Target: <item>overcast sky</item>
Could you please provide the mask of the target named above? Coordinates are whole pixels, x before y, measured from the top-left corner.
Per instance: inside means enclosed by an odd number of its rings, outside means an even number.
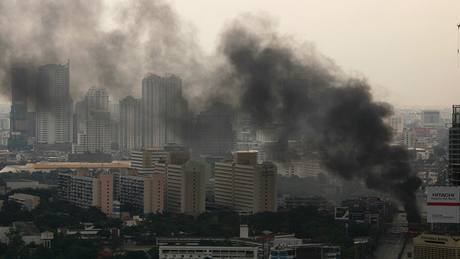
[[[218,37],[224,25],[233,18],[243,13],[250,13],[273,17],[277,24],[280,33],[291,35],[301,42],[308,41],[314,43],[318,50],[336,61],[345,72],[366,77],[373,86],[373,91],[378,99],[388,101],[398,106],[419,106],[446,107],[455,103],[460,105],[460,70],[457,66],[457,24],[460,20],[460,0],[454,0],[374,0],[231,0],[170,0],[173,7],[185,22],[193,24],[197,30],[197,37],[201,45],[208,53],[212,53],[218,41]]]

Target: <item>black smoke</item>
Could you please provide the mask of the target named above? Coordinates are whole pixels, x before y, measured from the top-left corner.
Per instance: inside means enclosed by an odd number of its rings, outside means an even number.
[[[0,88],[3,95],[11,96],[10,68],[19,63],[28,70],[36,70],[37,66],[50,63],[65,63],[69,58],[71,72],[70,81],[74,99],[91,86],[107,88],[111,94],[119,97],[139,93],[141,79],[148,72],[178,74],[182,79],[191,110],[198,106],[211,107],[215,102],[226,103],[239,112],[248,113],[258,127],[281,125],[279,133],[280,144],[277,148],[287,151],[287,140],[294,136],[321,152],[322,163],[333,172],[347,179],[361,179],[371,188],[392,194],[404,202],[410,221],[419,221],[419,216],[415,204],[415,192],[419,185],[419,179],[414,176],[405,149],[389,145],[392,133],[383,122],[384,118],[392,113],[389,104],[376,102],[372,98],[369,85],[364,79],[351,78],[343,73],[333,62],[319,53],[310,45],[297,45],[289,38],[275,34],[266,23],[252,20],[237,21],[225,30],[215,58],[206,57],[197,46],[194,37],[194,29],[181,21],[169,5],[159,0],[140,0],[120,2],[115,7],[105,6],[112,1],[54,0],[0,0]],[[287,153],[281,160],[288,159],[291,154]]]
[[[94,1],[76,0],[5,0],[0,2],[0,93],[7,97],[11,96],[11,66],[18,66],[36,71],[39,66],[47,64],[63,64],[70,60],[71,75],[70,80],[73,100],[81,96],[92,86],[108,89],[111,95],[118,98],[133,94],[138,96],[142,77],[151,72],[159,74],[170,73],[179,74],[190,86],[203,76],[202,62],[204,58],[194,39],[194,27],[182,22],[170,5],[161,0],[109,1],[98,0]]]
[[[249,114],[260,128],[275,123],[282,126],[278,136],[281,142],[287,143],[288,138],[295,136],[308,143],[320,151],[322,162],[330,171],[346,179],[358,179],[366,183],[369,188],[393,194],[404,204],[410,221],[415,223],[420,220],[416,203],[415,193],[421,182],[415,175],[411,168],[407,151],[400,147],[390,145],[392,134],[390,129],[384,122],[384,118],[392,114],[392,109],[390,105],[373,100],[368,83],[364,79],[352,78],[345,75],[329,60],[308,46],[295,47],[289,39],[283,38],[265,28],[254,28],[242,24],[255,24],[244,22],[236,22],[223,33],[220,49],[228,62],[227,72],[220,75],[224,82],[234,82],[231,84],[223,83],[217,91],[223,94],[233,93],[238,96],[235,106]]]

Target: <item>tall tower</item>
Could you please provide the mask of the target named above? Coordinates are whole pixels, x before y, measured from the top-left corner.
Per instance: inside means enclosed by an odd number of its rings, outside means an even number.
[[[109,97],[105,89],[100,89],[92,87],[88,91],[83,102],[79,102],[77,109],[78,112],[84,114],[77,114],[79,128],[79,132],[77,133],[78,139],[77,143],[74,147],[74,153],[109,153],[111,149],[111,123],[109,107]]]
[[[142,110],[143,144],[144,148],[161,148],[168,144],[183,144],[181,131],[182,131],[181,123],[184,115],[184,104],[182,96],[182,83],[180,78],[174,75],[168,75],[164,77],[152,74],[150,74],[142,80]]]
[[[11,69],[11,97],[10,130],[9,149],[21,149],[26,147],[30,139],[35,136],[34,106],[33,105],[32,98],[34,95],[33,72],[24,67],[15,67]]]
[[[449,162],[450,180],[451,184],[456,185],[460,185],[460,105],[453,105],[452,118],[452,125],[449,131]]]
[[[141,100],[129,96],[120,101],[120,105],[119,140],[118,142],[122,151],[129,151],[139,149],[142,147],[141,117]]]
[[[59,146],[68,149],[72,141],[72,102],[69,91],[69,63],[64,65],[56,64],[50,64],[40,67],[38,73],[38,82],[35,101],[37,112],[37,143],[39,147],[48,145]]]

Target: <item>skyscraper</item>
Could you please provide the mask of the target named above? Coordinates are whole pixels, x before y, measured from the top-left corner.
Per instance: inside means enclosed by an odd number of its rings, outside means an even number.
[[[240,212],[249,213],[255,213],[267,211],[273,212],[277,210],[276,199],[276,180],[277,168],[272,162],[265,162],[261,164],[257,164],[257,152],[253,151],[239,151],[234,154],[234,158],[232,162],[224,162],[216,163],[214,168],[215,184],[214,190],[215,194],[215,201],[217,205],[224,206]]]
[[[141,114],[141,100],[129,96],[120,101],[120,111],[119,134],[119,141],[120,150],[126,152],[142,148]]]
[[[460,105],[453,105],[452,116],[452,125],[449,131],[449,162],[450,180],[451,184],[456,185],[460,185]]]
[[[34,76],[32,71],[24,67],[15,67],[11,69],[11,97],[10,128],[9,149],[21,149],[26,147],[31,141],[35,134],[34,106],[31,98],[35,95],[34,90]]]
[[[37,112],[37,129],[36,127],[37,134],[36,139],[38,148],[54,147],[60,149],[69,149],[72,142],[72,122],[72,102],[69,91],[69,63],[64,65],[54,64],[50,64],[40,67],[38,73],[38,82],[35,101]]]
[[[111,149],[111,122],[109,108],[109,97],[105,89],[100,89],[92,87],[88,90],[83,103],[79,103],[78,108],[78,112],[84,112],[85,114],[78,114],[77,117],[84,121],[79,121],[79,128],[80,132],[77,133],[78,139],[77,143],[74,147],[74,153],[109,153]]]
[[[184,101],[182,97],[182,86],[181,79],[174,75],[168,75],[164,77],[152,74],[150,74],[142,80],[142,106],[143,148],[161,148],[168,144],[174,143],[179,144],[183,143],[182,134],[182,127],[181,123],[184,117]]]

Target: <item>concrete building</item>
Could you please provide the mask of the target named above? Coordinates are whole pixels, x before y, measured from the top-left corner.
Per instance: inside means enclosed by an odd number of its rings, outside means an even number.
[[[334,259],[341,258],[341,250],[340,246],[336,246],[324,244],[317,244],[313,243],[311,244],[306,244],[292,245],[277,247],[273,248],[270,252],[270,259],[323,259]]]
[[[455,259],[459,258],[460,250],[460,238],[458,237],[445,235],[421,234],[413,239],[413,258],[420,259],[437,259],[441,258],[450,259]]]
[[[131,167],[136,170],[141,174],[153,173],[154,168],[156,163],[169,161],[169,152],[161,149],[145,149],[141,150],[131,151],[130,154]]]
[[[8,195],[8,200],[11,201],[21,204],[22,207],[29,211],[32,210],[37,207],[40,203],[40,197],[32,195],[19,193],[16,193],[9,196]]]
[[[72,101],[70,97],[69,84],[69,63],[64,65],[54,64],[50,64],[40,67],[38,73],[38,86],[36,94],[36,137],[37,147],[40,149],[59,149],[70,150],[73,137]]]
[[[114,175],[107,172],[103,172],[96,175],[91,175],[84,173],[78,173],[74,174],[64,173],[59,174],[58,179],[58,197],[63,200],[65,200],[79,207],[83,208],[96,207],[100,208],[102,212],[109,216],[111,216],[113,212],[113,207],[115,183]]]
[[[205,198],[207,173],[205,164],[200,162],[190,160],[185,163],[180,165],[163,163],[156,163],[155,172],[166,175],[167,179],[166,184],[167,184],[166,191],[166,211],[173,213],[182,213],[195,216],[205,212]]]
[[[190,159],[190,152],[181,146],[175,145],[166,145],[164,148],[160,149],[151,148],[139,150],[131,151],[130,154],[131,167],[136,170],[141,174],[152,173],[156,163],[180,164],[184,163]]]
[[[111,120],[109,108],[109,98],[105,89],[92,88],[90,88],[85,96],[85,100],[79,103],[76,116],[78,125],[77,129],[77,142],[73,147],[73,153],[110,153],[112,138]]]
[[[257,164],[257,152],[253,151],[240,151],[233,154],[234,158],[232,162],[225,162],[215,163],[214,173],[215,181],[214,193],[216,205],[223,206],[233,209],[240,212],[251,213],[255,213],[267,211],[277,211],[276,179],[277,170],[275,165],[270,162],[265,162],[261,164]]]
[[[452,125],[449,130],[449,166],[450,180],[451,184],[456,185],[460,185],[460,105],[454,105],[452,113]]]
[[[168,75],[164,77],[152,74],[150,74],[142,80],[142,110],[143,144],[143,148],[162,148],[167,144],[174,143],[179,144],[183,143],[182,134],[183,129],[181,123],[184,119],[184,103],[182,95],[182,83],[180,78],[174,75]]]
[[[120,116],[119,121],[119,146],[121,151],[129,152],[129,151],[141,149],[142,147],[142,127],[141,104],[141,100],[128,96],[120,101],[119,107],[119,111]]]
[[[129,205],[145,214],[152,213],[162,213],[164,210],[165,176],[162,174],[149,174],[151,175],[135,176],[120,176],[120,201],[121,205]]]
[[[33,72],[24,67],[15,67],[11,69],[11,100],[10,123],[10,130],[9,145],[10,149],[24,149],[27,145],[32,143],[35,136],[35,119],[34,121],[35,108],[31,98],[35,95],[34,77]]]
[[[226,258],[243,259],[257,259],[261,244],[254,242],[237,240],[217,239],[180,239],[174,238],[170,239],[162,238],[157,239],[157,244],[159,248],[159,259],[188,258],[196,259],[201,258],[211,258],[222,259]]]

